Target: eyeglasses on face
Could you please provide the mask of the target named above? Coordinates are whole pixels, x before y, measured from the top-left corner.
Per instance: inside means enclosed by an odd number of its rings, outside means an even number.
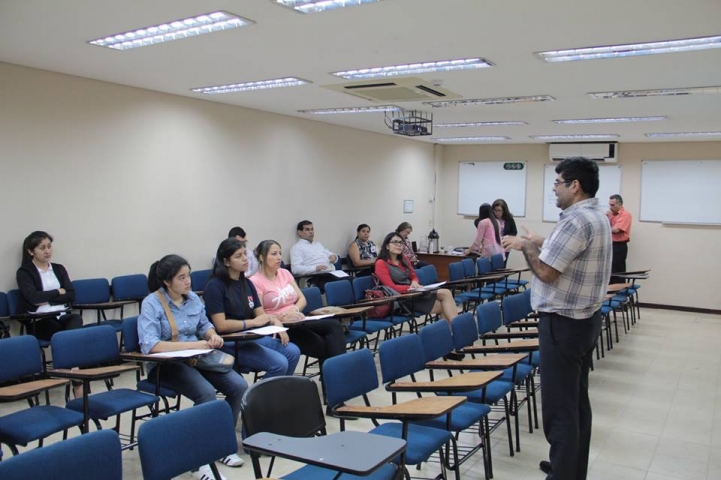
[[[398,245],[403,245],[404,243],[403,241],[399,240],[393,240],[388,242],[389,244]]]
[[[554,187],[558,187],[559,185],[564,184],[567,186],[574,181],[572,180],[557,180],[553,183]]]

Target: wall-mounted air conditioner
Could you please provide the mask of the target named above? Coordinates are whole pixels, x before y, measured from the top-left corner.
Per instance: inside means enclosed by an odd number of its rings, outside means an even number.
[[[570,157],[585,157],[595,161],[602,162],[613,163],[617,162],[618,152],[618,142],[605,142],[601,143],[553,143],[549,144],[549,156],[552,161],[560,161]]]

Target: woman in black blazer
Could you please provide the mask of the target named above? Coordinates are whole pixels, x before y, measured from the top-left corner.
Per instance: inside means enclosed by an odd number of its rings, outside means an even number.
[[[66,270],[61,264],[51,263],[53,238],[47,233],[42,231],[34,231],[23,241],[23,257],[21,267],[17,270],[16,279],[21,294],[18,301],[17,313],[44,312],[51,313],[55,311],[62,312],[71,306],[75,296],[71,281]],[[81,328],[83,323],[81,315],[58,313],[57,318],[46,318],[36,322],[34,330],[28,332],[40,339],[49,340],[57,331]]]

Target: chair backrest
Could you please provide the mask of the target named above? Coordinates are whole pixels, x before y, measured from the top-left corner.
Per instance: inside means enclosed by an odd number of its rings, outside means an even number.
[[[425,269],[428,273],[428,279],[430,284],[439,282],[438,281],[438,273],[436,268],[435,265],[430,264],[423,267],[421,268]]]
[[[114,300],[141,300],[149,294],[146,275],[142,274],[134,274],[128,275],[114,277],[111,281],[112,291]]]
[[[501,315],[500,306],[497,302],[493,301],[478,305],[476,311],[476,315],[479,335],[495,331],[503,325],[503,321]]]
[[[195,469],[231,454],[237,453],[238,447],[233,419],[230,407],[225,401],[216,400],[176,412],[156,417],[140,425],[138,432],[138,448],[144,480],[166,480]]]
[[[454,262],[449,264],[448,269],[449,267],[449,280],[451,281],[462,280],[464,277],[464,270],[462,262]]]
[[[325,291],[326,301],[329,306],[334,306],[347,305],[355,303],[352,283],[343,278],[342,280],[331,282],[325,284]]]
[[[312,311],[316,309],[324,307],[321,293],[319,288],[314,286],[315,287],[308,287],[301,289],[302,292],[306,299],[307,304],[303,311],[304,314],[307,314]]]
[[[8,305],[8,301],[7,294],[4,292],[0,292],[0,317],[6,317],[10,315]]]
[[[496,270],[505,269],[505,265],[504,258],[502,254],[495,254],[490,257],[492,271],[493,270]]]
[[[451,321],[452,335],[455,349],[458,350],[474,344],[479,339],[478,331],[474,317],[470,311],[457,316]]]
[[[9,480],[51,478],[55,480],[74,480],[78,478],[85,480],[122,480],[122,468],[121,445],[117,433],[112,429],[96,431],[49,445],[38,449],[30,450],[0,462],[0,479]]]
[[[17,337],[0,339],[0,377],[0,385],[5,382],[40,373],[43,369],[40,346],[36,338],[30,335],[24,335]]]
[[[115,363],[119,361],[119,349],[117,336],[114,328],[108,325],[102,325],[89,328],[60,331],[54,334],[51,339],[51,348],[54,368],[92,367],[100,364]]]
[[[503,314],[503,322],[507,325],[513,322],[525,319],[530,312],[529,307],[530,305],[525,294],[523,293],[519,293],[505,297],[502,302]]]
[[[85,304],[102,303],[110,301],[110,286],[108,280],[104,278],[95,278],[89,279],[74,280],[71,282],[75,291],[75,298],[74,303],[81,304]]]
[[[375,279],[371,276],[363,276],[359,277],[355,277],[352,284],[354,297],[355,302],[362,301],[365,297],[365,290],[371,289],[375,287]]]
[[[195,270],[191,271],[191,289],[194,291],[203,291],[210,277],[212,270],[208,269],[204,270]]]
[[[14,315],[18,313],[17,306],[18,308],[18,302],[21,295],[19,289],[12,289],[7,292],[7,297],[8,311],[9,315]]]
[[[491,273],[493,269],[491,263],[491,259],[484,257],[479,257],[476,261],[478,273],[480,275]]]
[[[428,281],[427,271],[423,268],[420,268],[415,270],[416,275],[418,278],[418,283],[422,285],[427,285],[431,282]]]
[[[382,382],[387,383],[408,376],[424,369],[425,367],[425,357],[422,342],[417,334],[409,334],[384,341],[379,347],[379,354],[382,377]]]
[[[245,393],[242,400],[241,408],[243,423],[247,435],[264,432],[295,437],[309,437],[319,433],[325,433],[326,422],[320,397],[316,383],[309,378],[300,376],[280,376],[259,381],[252,385]]]
[[[420,329],[419,336],[424,349],[425,361],[431,361],[442,357],[453,351],[454,347],[451,331],[446,321],[440,321],[427,325]]]
[[[476,276],[476,268],[474,260],[470,258],[466,258],[460,261],[463,266],[463,271],[464,277],[472,277]]]
[[[137,329],[138,316],[124,318],[122,325],[123,344],[126,352],[140,352],[139,339],[139,335]]]
[[[323,365],[322,381],[325,387],[327,402],[329,406],[334,407],[342,403],[372,391],[379,386],[373,353],[368,348],[363,348],[326,359]]]

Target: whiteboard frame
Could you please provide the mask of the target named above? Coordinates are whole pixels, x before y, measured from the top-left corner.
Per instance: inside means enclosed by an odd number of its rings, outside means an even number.
[[[458,162],[458,185],[457,208],[457,215],[477,217],[477,208],[483,203],[491,203],[497,199],[502,198],[507,201],[514,217],[526,217],[526,211],[527,192],[528,178],[528,168],[529,162],[525,160],[479,161],[466,160]],[[463,165],[481,165],[488,167],[498,166],[500,171],[503,169],[503,165],[508,163],[522,163],[525,167],[521,170],[512,170],[512,172],[523,172],[523,187],[520,192],[522,196],[522,201],[509,200],[507,192],[505,196],[502,191],[494,193],[489,193],[487,197],[493,197],[483,200],[479,200],[474,208],[472,212],[463,212],[461,206],[461,198],[464,191],[462,188],[463,183],[462,179],[463,169]],[[491,177],[491,185],[496,185]]]

